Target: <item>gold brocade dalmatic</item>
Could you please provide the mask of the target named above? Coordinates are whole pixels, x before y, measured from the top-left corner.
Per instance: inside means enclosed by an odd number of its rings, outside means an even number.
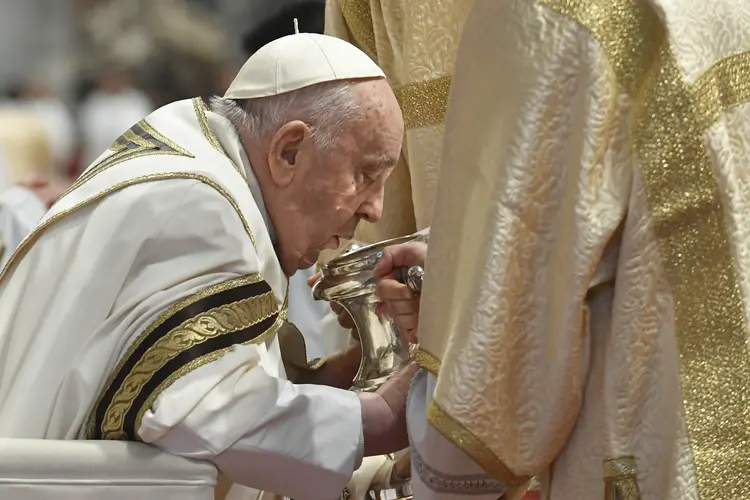
[[[380,65],[392,83],[404,115],[406,132],[402,156],[394,172],[386,184],[384,213],[380,222],[373,224],[362,224],[358,230],[357,240],[372,242],[413,233],[430,225],[436,195],[440,164],[445,116],[453,66],[461,31],[474,0],[331,0],[327,2],[326,34],[345,39],[362,49]]]
[[[630,119],[632,147],[637,165],[645,182],[655,231],[674,300],[684,410],[701,499],[720,500],[750,498],[750,455],[746,449],[750,438],[750,364],[748,357],[746,312],[737,278],[735,254],[744,250],[731,247],[726,216],[706,137],[710,129],[730,108],[750,102],[750,52],[740,52],[718,60],[692,84],[687,81],[671,50],[665,23],[649,2],[637,0],[536,0],[541,4],[585,27],[594,36],[613,69],[617,82],[634,101]],[[429,421],[488,470],[504,480],[514,479],[492,450],[503,445],[475,432],[471,422],[454,419],[447,404],[436,398],[429,411]],[[421,365],[436,373],[447,354],[425,351],[419,355]],[[446,341],[446,353],[451,352],[451,340]]]

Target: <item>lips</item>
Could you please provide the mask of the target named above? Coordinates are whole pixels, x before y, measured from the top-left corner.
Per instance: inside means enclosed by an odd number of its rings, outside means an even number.
[[[334,235],[335,236],[333,236],[327,240],[323,246],[324,249],[328,249],[333,250],[338,249],[340,245],[340,239],[339,237]]]

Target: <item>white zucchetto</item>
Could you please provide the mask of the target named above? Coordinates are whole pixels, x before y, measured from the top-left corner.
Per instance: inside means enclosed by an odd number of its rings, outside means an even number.
[[[242,67],[224,95],[227,99],[248,99],[272,96],[296,90],[324,82],[373,78],[385,78],[385,74],[370,57],[350,43],[334,37],[310,33],[303,33],[285,36],[265,45],[251,56]]]

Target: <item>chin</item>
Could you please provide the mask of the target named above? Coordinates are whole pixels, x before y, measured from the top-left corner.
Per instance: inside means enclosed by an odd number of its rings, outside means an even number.
[[[319,252],[314,255],[306,255],[301,258],[298,264],[298,270],[303,270],[308,269],[316,265],[319,257]]]

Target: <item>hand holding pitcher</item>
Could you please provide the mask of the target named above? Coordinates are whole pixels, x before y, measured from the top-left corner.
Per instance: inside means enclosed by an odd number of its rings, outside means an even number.
[[[424,267],[427,255],[428,244],[421,242],[412,242],[386,247],[372,274],[380,278],[376,290],[378,298],[383,301],[385,310],[397,326],[403,338],[413,344],[418,342],[418,332],[419,306],[421,286],[421,275],[417,286],[408,283],[409,277],[402,276],[401,270],[406,269],[408,274],[419,273]]]

